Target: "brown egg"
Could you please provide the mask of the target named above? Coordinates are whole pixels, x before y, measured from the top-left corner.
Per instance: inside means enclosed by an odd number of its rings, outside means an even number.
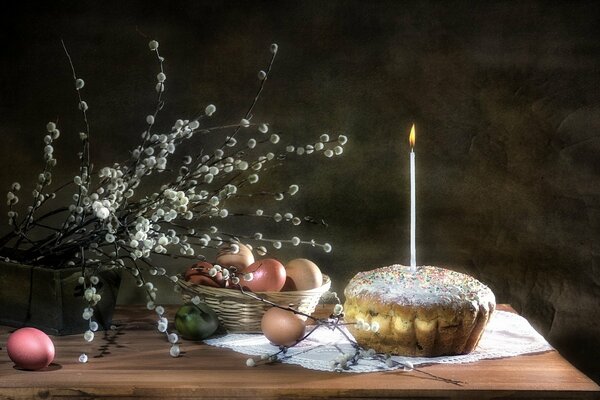
[[[323,282],[323,276],[318,266],[308,259],[298,258],[290,261],[285,265],[286,275],[286,281],[282,291],[297,291],[314,289],[322,286]]]
[[[195,275],[192,275],[186,280],[192,283],[202,285],[214,287],[218,288],[222,287],[222,286],[210,277],[204,275],[199,274]]]
[[[279,346],[290,346],[294,344],[304,335],[305,329],[304,321],[294,313],[277,307],[273,307],[266,311],[261,320],[261,329],[266,338],[272,343]]]
[[[227,268],[232,267],[236,267],[240,271],[247,267],[255,261],[253,254],[249,247],[241,243],[234,243],[239,247],[239,251],[236,253],[234,253],[231,245],[227,245],[220,248],[219,252],[217,255],[216,260],[217,264]]]
[[[204,261],[199,261],[188,268],[185,272],[185,280],[198,284],[203,284],[205,285],[219,287],[217,286],[225,287],[227,282],[223,277],[222,272],[218,272],[214,277],[211,277],[209,271],[214,267],[211,263]],[[214,282],[216,286],[213,284]]]
[[[186,269],[184,276],[187,281],[190,276],[201,274],[204,275],[208,275],[209,271],[213,266],[211,263],[204,261],[200,261],[195,263],[191,266]]]

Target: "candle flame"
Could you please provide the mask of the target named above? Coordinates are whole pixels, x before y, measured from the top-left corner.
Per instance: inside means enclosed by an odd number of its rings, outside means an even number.
[[[409,141],[411,148],[411,149],[415,146],[416,134],[415,129],[415,125],[413,122],[411,129],[409,137]]]

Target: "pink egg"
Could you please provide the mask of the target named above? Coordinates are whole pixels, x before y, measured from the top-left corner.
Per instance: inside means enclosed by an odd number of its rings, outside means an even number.
[[[54,345],[50,338],[43,332],[35,328],[28,327],[17,330],[9,335],[6,346],[9,358],[14,362],[17,367],[28,370],[37,370],[47,367],[53,361],[55,354],[55,350]]]
[[[247,267],[242,272],[242,278],[240,281],[240,285],[255,292],[280,291],[284,284],[285,283],[286,275],[284,266],[278,260],[272,259],[265,259],[256,261]],[[247,281],[243,275],[250,273],[252,274],[252,279]]]

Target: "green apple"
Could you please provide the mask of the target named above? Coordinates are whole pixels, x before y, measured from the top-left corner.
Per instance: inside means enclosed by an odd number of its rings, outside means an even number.
[[[219,325],[217,314],[207,305],[201,302],[197,305],[190,303],[191,304],[186,304],[179,308],[175,316],[175,326],[177,330],[183,338],[191,340],[202,340],[207,338],[214,334]]]

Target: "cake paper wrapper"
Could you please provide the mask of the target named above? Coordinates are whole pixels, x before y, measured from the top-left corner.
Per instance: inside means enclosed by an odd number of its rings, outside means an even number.
[[[526,319],[514,313],[496,310],[491,318],[477,347],[473,352],[465,355],[433,357],[408,357],[392,356],[393,361],[391,368],[379,358],[361,358],[358,362],[340,371],[349,372],[374,372],[379,371],[402,370],[407,362],[412,363],[414,367],[430,364],[452,364],[469,363],[487,359],[511,357],[526,354],[545,352],[553,349],[548,343],[529,323]],[[306,339],[297,345],[288,349],[285,355],[280,356],[280,362],[294,364],[314,370],[332,371],[332,362],[342,354],[354,353],[354,347],[341,332],[324,327],[320,327]],[[228,334],[217,338],[205,340],[206,344],[230,349],[240,353],[253,356],[270,355],[279,351],[278,347],[273,345],[261,334]],[[352,336],[344,327],[340,327],[350,339]]]

